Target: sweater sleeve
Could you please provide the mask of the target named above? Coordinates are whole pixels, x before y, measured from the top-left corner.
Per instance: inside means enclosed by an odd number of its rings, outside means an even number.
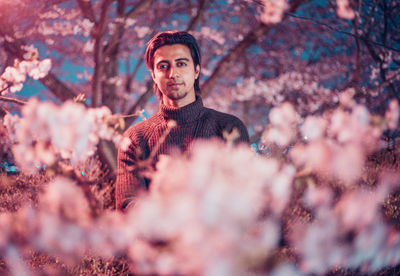
[[[116,201],[116,209],[124,211],[135,204],[135,198],[141,190],[147,189],[146,179],[140,176],[139,169],[137,165],[139,157],[138,147],[132,142],[127,151],[123,151],[120,147],[118,151],[117,170],[117,175],[115,195]]]

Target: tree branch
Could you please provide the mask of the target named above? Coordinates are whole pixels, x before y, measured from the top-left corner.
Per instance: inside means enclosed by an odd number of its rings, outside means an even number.
[[[85,18],[96,24],[97,23],[96,20],[92,6],[91,1],[79,0],[77,0],[79,6]]]
[[[117,21],[116,24],[115,32],[111,34],[111,35],[106,46],[104,51],[105,55],[109,55],[117,51],[118,51],[119,45],[120,42],[123,36],[125,29],[125,22],[126,18],[125,15],[125,11],[126,1],[124,0],[118,0],[117,7],[117,16],[120,20]]]
[[[62,101],[66,101],[67,100],[72,99],[77,96],[74,92],[55,76],[53,73],[49,72],[44,78],[39,79],[40,82],[48,89],[58,98]]]
[[[127,13],[126,18],[133,18],[137,17],[137,15],[145,11],[153,4],[153,0],[141,0],[140,2]]]
[[[188,32],[195,29],[198,24],[201,20],[203,16],[204,12],[207,8],[209,0],[199,0],[198,3],[198,7],[196,15],[191,20],[186,30],[186,32]]]
[[[359,39],[355,39],[356,46],[355,67],[353,79],[353,87],[355,87],[356,93],[356,95],[360,94],[361,90],[360,89],[360,83],[361,63],[361,47]],[[361,2],[362,1],[358,0],[358,11],[355,16],[353,20],[354,33],[358,33],[359,28],[359,24],[358,23],[360,18],[361,10]]]
[[[10,112],[8,110],[1,106],[0,107],[0,119],[2,119]]]
[[[17,99],[3,96],[0,96],[0,101],[2,101],[14,103],[22,105],[25,105],[27,102]]]
[[[4,88],[0,90],[0,95],[5,91],[9,89],[11,86],[10,84],[8,85]]]
[[[103,47],[105,33],[107,24],[106,25],[108,9],[111,3],[111,0],[103,0],[101,8],[101,13],[99,21],[96,25],[95,41],[94,54],[94,59],[95,65],[93,78],[92,89],[92,98],[91,107],[99,107],[102,103],[102,80],[104,73],[104,45]]]

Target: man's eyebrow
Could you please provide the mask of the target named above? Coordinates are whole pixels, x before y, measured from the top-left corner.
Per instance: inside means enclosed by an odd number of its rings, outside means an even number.
[[[174,60],[175,62],[182,61],[191,61],[187,58],[178,58]],[[167,60],[160,60],[162,61],[158,61],[156,64],[156,66],[162,63],[169,63],[169,61]]]
[[[179,59],[175,59],[175,61],[191,61],[187,58],[177,58]]]
[[[160,60],[162,61],[158,61],[157,64],[157,65],[161,63],[169,63],[169,61],[167,60]]]

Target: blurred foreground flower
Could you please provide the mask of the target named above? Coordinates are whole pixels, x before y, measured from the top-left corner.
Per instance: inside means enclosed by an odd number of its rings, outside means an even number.
[[[291,241],[299,253],[301,270],[308,273],[320,274],[336,267],[351,269],[361,268],[361,272],[375,272],[389,266],[395,266],[400,263],[400,233],[394,226],[386,223],[382,210],[382,204],[390,192],[399,187],[399,175],[389,174],[381,179],[375,190],[369,190],[362,188],[351,190],[342,195],[338,201],[332,201],[333,192],[326,187],[310,188],[304,199],[308,206],[313,208],[314,218],[311,223],[299,224],[292,226]]]
[[[157,171],[153,178],[149,194],[140,199],[129,215],[135,223],[139,241],[131,245],[130,254],[138,273],[185,274],[228,275],[245,273],[251,270],[251,265],[259,261],[258,266],[271,256],[278,244],[280,233],[279,218],[290,197],[291,185],[295,172],[294,168],[287,165],[281,166],[277,160],[258,157],[246,146],[234,148],[225,145],[218,141],[210,142],[203,141],[195,145],[189,159],[184,156],[162,156],[157,166]],[[270,214],[267,220],[259,220],[264,212]]]
[[[58,177],[46,185],[37,206],[26,206],[15,212],[0,215],[0,252],[7,252],[5,263],[15,271],[22,261],[25,248],[55,256],[67,264],[75,264],[87,254],[103,258],[125,255],[129,257],[132,272],[139,274],[232,275],[272,275],[325,273],[337,267],[348,269],[362,268],[367,273],[400,263],[400,232],[384,219],[381,206],[387,195],[399,187],[399,173],[382,174],[375,188],[364,188],[355,185],[350,188],[345,186],[340,194],[325,182],[304,185],[304,194],[298,194],[296,166],[275,159],[258,156],[245,145],[234,146],[225,144],[217,139],[195,143],[190,155],[176,153],[171,156],[161,156],[153,175],[149,192],[138,196],[135,205],[126,214],[108,211],[95,217],[91,216],[88,202],[78,184],[66,178]],[[312,215],[307,221],[299,219],[283,229],[296,196]],[[292,250],[295,260],[282,255],[285,249]],[[326,162],[324,155],[317,155],[321,163]]]
[[[59,159],[69,159],[74,166],[93,154],[100,139],[111,140],[117,144],[126,145],[127,141],[108,124],[108,120],[112,117],[111,111],[106,107],[87,109],[81,104],[70,101],[65,102],[62,107],[50,102],[40,102],[36,99],[31,99],[22,109],[22,118],[19,119],[18,116],[9,114],[5,118],[5,123],[11,137],[15,138],[14,144],[12,148],[16,161],[22,170],[29,172],[33,172],[42,165],[49,166],[53,164]]]

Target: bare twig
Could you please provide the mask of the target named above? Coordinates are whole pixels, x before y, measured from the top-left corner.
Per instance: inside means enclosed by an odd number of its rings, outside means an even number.
[[[198,0],[198,7],[196,15],[192,18],[186,30],[188,32],[195,29],[198,24],[201,20],[205,10],[207,9],[208,3],[210,1],[206,0]]]
[[[143,12],[149,8],[152,5],[153,1],[154,0],[142,0],[137,4],[128,12],[126,17],[129,18],[134,18],[139,14]]]
[[[400,49],[395,48],[384,44],[382,43],[371,40],[346,31],[340,30],[320,21],[313,18],[306,17],[286,12],[287,15],[292,17],[301,19],[311,21],[316,24],[323,26],[333,31],[344,34],[350,36],[351,36],[364,42],[373,44],[396,52],[400,52]]]
[[[8,85],[4,88],[0,90],[0,96],[1,94],[1,93],[7,90],[12,86],[10,84]]]
[[[22,105],[25,105],[27,102],[17,99],[3,96],[0,96],[0,101],[2,101],[14,103]]]
[[[96,19],[94,13],[91,1],[77,0],[79,6],[85,18],[89,20],[94,23],[96,23]]]
[[[138,100],[136,101],[135,105],[131,107],[129,111],[126,113],[131,114],[136,114],[138,110],[141,110],[146,104],[149,99],[153,94],[153,90],[152,86],[153,82],[150,80],[147,84],[147,88],[146,92],[142,94]],[[138,116],[134,117],[130,117],[125,119],[125,124],[126,126],[130,126],[135,120],[137,117]]]

